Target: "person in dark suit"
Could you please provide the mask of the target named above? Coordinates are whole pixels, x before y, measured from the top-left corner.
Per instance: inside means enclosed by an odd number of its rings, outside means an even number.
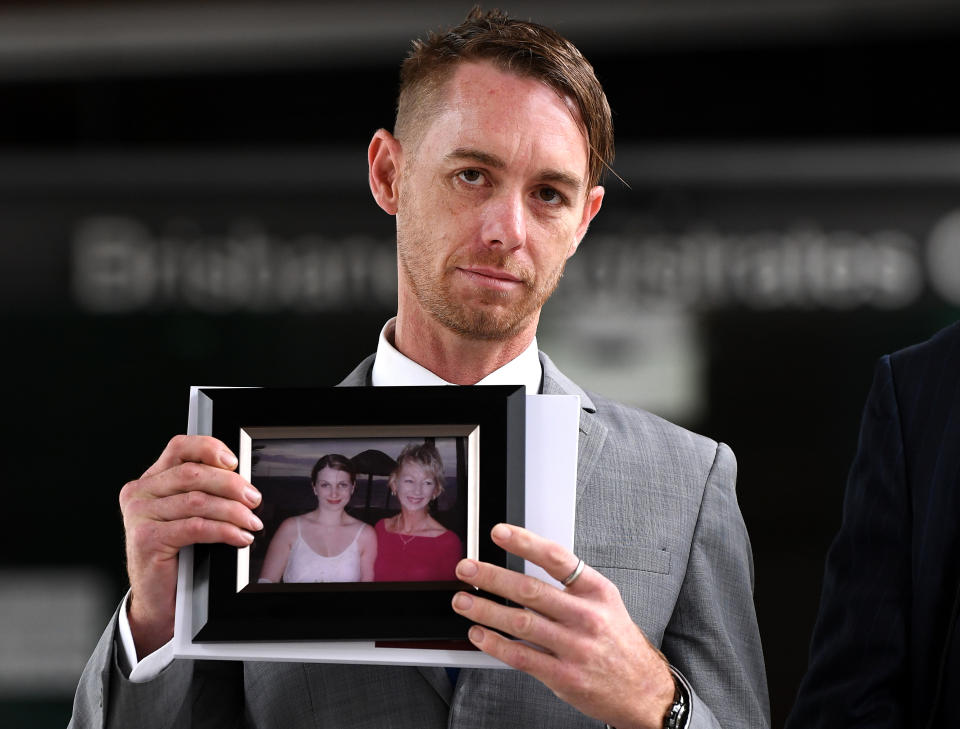
[[[849,476],[844,502],[842,526],[828,554],[819,613],[812,640],[809,665],[786,729],[813,729],[867,727],[960,727],[960,633],[956,630],[960,594],[960,321],[924,342],[880,358],[864,411],[857,452]]]

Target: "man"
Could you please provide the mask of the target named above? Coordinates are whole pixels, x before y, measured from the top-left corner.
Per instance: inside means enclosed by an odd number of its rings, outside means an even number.
[[[863,415],[858,447],[850,472],[845,495],[842,525],[828,555],[819,614],[811,646],[810,663],[787,726],[802,729],[836,727],[960,727],[960,631],[956,630],[960,607],[960,359],[960,321],[925,342],[880,358]]]
[[[237,459],[214,439],[175,437],[153,467],[121,491],[131,591],[82,677],[72,723],[78,726],[168,726],[531,727],[765,727],[768,714],[764,670],[752,598],[752,554],[734,493],[735,463],[729,449],[649,415],[584,393],[535,348],[538,315],[602,203],[601,175],[613,156],[610,110],[592,68],[571,44],[548,28],[474,10],[458,28],[416,44],[403,67],[395,134],[379,129],[369,146],[369,180],[379,207],[396,217],[399,285],[398,312],[382,331],[378,349],[342,385],[524,383],[530,392],[579,394],[582,405],[578,467],[577,556],[521,528],[498,524],[492,535],[499,546],[540,565],[567,586],[563,590],[492,565],[464,559],[457,568],[460,579],[530,608],[507,607],[459,592],[451,607],[475,623],[468,637],[477,647],[520,670],[463,670],[455,685],[438,669],[170,661],[177,550],[188,543],[216,542],[245,546],[261,526],[251,511],[260,496],[233,471]],[[499,629],[544,648],[542,652],[482,626]]]

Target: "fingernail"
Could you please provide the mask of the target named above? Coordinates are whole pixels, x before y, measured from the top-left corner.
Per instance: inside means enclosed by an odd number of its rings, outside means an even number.
[[[228,451],[221,451],[219,458],[221,463],[228,468],[232,469],[236,467],[238,462],[236,457]]]
[[[478,626],[472,626],[468,632],[468,636],[471,642],[478,644],[483,642],[484,636],[484,630]]]
[[[453,606],[459,610],[467,610],[473,606],[473,598],[465,593],[460,592],[456,595],[453,601]]]
[[[492,530],[492,537],[502,540],[508,539],[511,535],[511,531],[507,525],[503,524],[497,524]]]
[[[246,486],[244,492],[245,496],[248,501],[254,505],[256,505],[260,503],[262,497],[260,493],[256,489],[251,486]]]
[[[462,560],[457,567],[457,573],[459,576],[468,578],[473,577],[478,573],[478,568],[475,562],[468,560]]]
[[[242,531],[244,541],[249,545],[254,541],[254,535],[246,531]]]
[[[251,515],[250,523],[253,530],[258,531],[262,530],[264,525],[260,519],[255,515]]]

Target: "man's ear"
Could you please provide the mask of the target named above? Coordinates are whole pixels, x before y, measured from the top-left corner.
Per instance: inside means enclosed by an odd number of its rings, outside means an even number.
[[[601,186],[595,186],[587,194],[582,213],[582,218],[575,232],[574,239],[567,253],[567,258],[573,255],[587,231],[589,224],[599,211],[601,207],[605,189]]]
[[[402,148],[398,140],[389,132],[384,129],[379,129],[373,136],[368,149],[369,184],[374,198],[379,206],[389,214],[393,215],[397,213],[399,190],[398,184],[402,167]]]

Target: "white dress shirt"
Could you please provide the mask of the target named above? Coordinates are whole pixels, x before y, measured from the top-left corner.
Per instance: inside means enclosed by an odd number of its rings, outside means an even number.
[[[380,334],[376,358],[371,374],[373,386],[405,386],[448,385],[452,384],[398,352],[392,343],[396,318],[391,318],[384,326]],[[122,670],[129,675],[129,680],[136,683],[147,682],[159,674],[174,658],[172,640],[138,662],[134,643],[127,616],[128,591],[121,605],[118,619],[119,641],[118,659]],[[536,337],[520,355],[480,380],[477,385],[523,384],[528,394],[539,394],[542,377],[542,366],[539,359]]]
[[[384,326],[380,334],[376,358],[372,370],[372,382],[374,386],[406,386],[451,385],[436,374],[411,360],[397,350],[393,344],[396,318],[391,318]],[[542,376],[542,366],[539,359],[536,337],[529,346],[518,356],[478,381],[476,385],[501,385],[524,384],[528,395],[539,393]]]

